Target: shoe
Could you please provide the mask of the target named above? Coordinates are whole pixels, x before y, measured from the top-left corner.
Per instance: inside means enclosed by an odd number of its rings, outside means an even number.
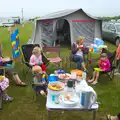
[[[12,102],[13,100],[13,98],[9,96],[6,96],[2,99],[5,101]]]
[[[117,116],[115,116],[107,115],[107,120],[119,120]]]
[[[23,87],[27,86],[24,82],[21,82],[16,84],[18,86],[22,86]]]
[[[119,71],[118,73],[117,71],[116,73],[113,74],[115,75],[120,75]]]

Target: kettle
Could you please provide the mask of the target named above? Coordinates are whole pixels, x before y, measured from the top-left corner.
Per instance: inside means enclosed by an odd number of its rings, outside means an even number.
[[[79,95],[80,99],[80,106],[81,104],[83,108],[86,109],[90,109],[94,103],[95,103],[97,99],[97,95],[93,88],[89,86],[87,86],[83,88],[79,91],[80,97]]]

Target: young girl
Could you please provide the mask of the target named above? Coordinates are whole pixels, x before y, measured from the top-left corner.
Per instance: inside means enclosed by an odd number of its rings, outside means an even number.
[[[46,71],[46,67],[43,62],[42,59],[41,51],[40,47],[35,47],[32,52],[33,53],[31,57],[30,56],[30,60],[29,64],[32,66],[36,66],[37,65],[41,66],[43,72],[45,73]]]
[[[94,85],[97,84],[99,76],[99,73],[102,72],[106,72],[110,71],[111,66],[110,63],[109,59],[107,58],[107,54],[106,53],[102,53],[100,59],[100,61],[98,65],[98,68],[94,68],[95,71],[93,73],[93,78],[90,80],[87,81],[90,82]]]
[[[11,102],[13,99],[12,97],[8,96],[7,91],[6,93],[6,89],[7,89],[9,85],[9,81],[8,78],[7,78],[4,76],[0,75],[0,88],[3,93],[3,100]]]

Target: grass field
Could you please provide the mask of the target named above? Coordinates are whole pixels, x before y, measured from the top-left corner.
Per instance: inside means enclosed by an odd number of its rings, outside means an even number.
[[[15,86],[15,84],[11,79],[10,82],[10,86],[8,89],[9,96],[10,95],[14,97],[14,101],[11,103],[4,103],[3,109],[4,110],[0,111],[0,120],[46,120],[47,118],[47,114],[45,104],[45,98],[38,96],[36,104],[33,100],[33,91],[32,89],[29,81],[32,79],[31,73],[28,73],[26,77],[25,76],[22,71],[23,66],[20,62],[20,60],[19,59],[16,65],[17,66],[15,66],[22,80],[24,80],[29,85],[25,88],[23,88]],[[109,81],[107,77],[106,76],[102,76],[100,82],[93,88],[96,90],[98,97],[98,101],[101,102],[97,115],[97,120],[106,120],[105,115],[109,113],[114,114],[120,112],[120,83],[119,81],[120,77],[118,76],[117,75],[113,81]],[[77,120],[91,120],[91,115],[90,113],[82,112],[66,112],[63,114],[60,113],[62,112],[53,112],[52,117],[51,115],[51,120]],[[9,36],[7,29],[8,28],[0,28],[0,43],[4,44],[3,45],[4,50],[3,52],[4,56],[11,56],[11,46]],[[25,24],[25,28],[19,27],[20,33],[20,40],[21,44],[25,44],[29,38],[32,34],[33,26],[33,24]],[[61,53],[63,57],[67,55],[68,55],[68,49],[66,48],[62,48],[62,52]],[[109,43],[105,43],[108,45],[110,51],[114,51],[116,48],[115,46]],[[55,69],[54,67],[50,66],[49,65],[48,70],[49,73],[54,71]],[[66,68],[64,69],[69,72],[70,70]],[[27,70],[27,68],[24,69]]]

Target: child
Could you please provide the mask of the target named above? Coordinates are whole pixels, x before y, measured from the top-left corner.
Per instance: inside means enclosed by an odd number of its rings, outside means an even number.
[[[113,116],[109,115],[107,116],[107,120],[120,120],[120,112],[117,116]]]
[[[42,59],[41,51],[40,47],[35,47],[32,52],[33,53],[31,57],[30,58],[30,62],[29,62],[31,66],[33,66],[37,65],[41,66],[43,72],[45,73],[46,69],[46,67],[43,62]]]
[[[8,96],[7,92],[6,91],[6,87],[7,89],[9,85],[9,81],[8,78],[7,78],[4,76],[0,75],[0,89],[2,90],[3,94],[3,98],[6,102],[7,101],[11,102],[13,99],[12,97]]]
[[[117,62],[117,72],[119,72],[115,74],[120,74],[120,41],[116,52]]]
[[[90,82],[94,85],[97,84],[99,76],[99,73],[102,72],[106,72],[110,71],[111,66],[110,63],[109,59],[107,58],[107,54],[106,53],[102,53],[100,58],[100,62],[99,63],[98,68],[94,68],[95,71],[93,73],[93,78],[90,80],[87,81]]]
[[[46,74],[42,72],[42,70],[40,66],[34,66],[32,69],[33,75],[34,73],[33,83],[34,85],[38,85],[37,86],[35,89],[36,92],[40,92],[41,95],[46,97],[47,91],[47,83]]]

